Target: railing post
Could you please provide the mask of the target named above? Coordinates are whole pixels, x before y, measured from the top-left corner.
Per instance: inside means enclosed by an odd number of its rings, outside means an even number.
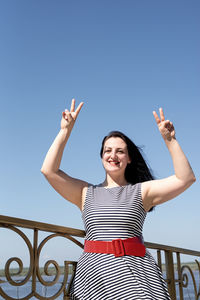
[[[176,294],[175,281],[174,270],[173,257],[173,253],[171,251],[165,250],[165,255],[166,273],[168,288],[168,290],[170,294],[172,300],[176,300]]]
[[[33,265],[32,282],[32,290],[35,294],[36,288],[36,277],[38,262],[37,252],[38,238],[38,230],[36,229],[34,229],[34,233],[33,248],[33,258],[34,260]]]
[[[159,265],[161,272],[162,270],[162,265],[161,252],[160,250],[157,250],[157,259],[158,267]]]
[[[183,294],[183,285],[182,281],[181,266],[180,254],[181,253],[177,252],[177,263],[178,279],[177,281],[179,285],[179,294],[180,300],[183,300],[184,299]]]

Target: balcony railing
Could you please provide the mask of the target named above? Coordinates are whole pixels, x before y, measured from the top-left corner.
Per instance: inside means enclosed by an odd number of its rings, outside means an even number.
[[[43,248],[48,242],[56,237],[61,237],[69,240],[76,244],[77,247],[83,248],[83,244],[77,239],[85,237],[85,232],[81,230],[60,226],[27,220],[4,216],[0,215],[0,227],[13,232],[22,238],[28,250],[30,262],[25,275],[21,276],[24,270],[23,261],[18,257],[12,257],[7,260],[0,280],[0,299],[19,299],[24,300],[33,298],[34,299],[69,299],[69,291],[75,272],[77,262],[68,260],[63,261],[63,267],[60,267],[58,263],[54,260],[48,260],[44,265],[44,275],[41,274],[41,269],[39,266],[40,255]],[[172,300],[194,299],[196,300],[200,299],[200,265],[199,261],[200,256],[200,252],[196,251],[163,245],[153,243],[145,242],[145,246],[149,249],[153,249],[156,255],[157,262],[164,274],[164,277],[167,283],[169,292]],[[20,293],[14,297],[10,294],[10,290],[17,289],[28,284],[29,282],[29,292],[21,297]],[[196,258],[191,268],[191,264],[186,264],[181,262],[182,255],[188,255]],[[60,287],[55,290],[53,295],[49,296],[45,295],[44,290],[54,286]],[[1,249],[7,245],[5,243],[0,232],[0,263],[2,259]],[[18,266],[17,271],[13,275],[11,265],[16,262]],[[38,239],[39,232],[45,232],[46,236],[41,240]],[[33,237],[32,242],[28,236],[27,230],[33,232]],[[43,286],[43,293],[38,290],[37,285]],[[54,269],[53,276],[50,270]],[[193,269],[196,264],[195,271]]]

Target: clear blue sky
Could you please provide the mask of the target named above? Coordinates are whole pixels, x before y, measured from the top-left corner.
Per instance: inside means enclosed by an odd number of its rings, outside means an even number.
[[[144,239],[148,241],[200,250],[199,229],[199,213],[200,209],[199,194],[200,138],[199,134],[200,90],[199,86],[200,72],[199,56],[200,50],[199,27],[200,2],[184,0],[172,1],[148,0],[102,1],[3,0],[0,4],[0,89],[1,165],[0,214],[10,216],[78,228],[83,228],[80,212],[76,207],[66,201],[51,188],[39,170],[48,149],[59,130],[61,113],[64,109],[69,107],[73,97],[85,103],[76,124],[62,161],[62,169],[75,177],[94,183],[100,183],[104,178],[104,173],[99,156],[99,151],[102,138],[112,129],[121,130],[134,140],[137,145],[142,146],[146,157],[157,178],[161,178],[173,174],[173,169],[170,157],[155,124],[152,112],[162,106],[168,119],[174,122],[178,139],[188,158],[196,174],[197,182],[187,191],[175,199],[156,208],[154,212],[148,215],[144,230]],[[1,238],[8,239],[8,234],[1,233]],[[61,257],[62,247],[57,251]],[[7,250],[0,255],[4,257]]]

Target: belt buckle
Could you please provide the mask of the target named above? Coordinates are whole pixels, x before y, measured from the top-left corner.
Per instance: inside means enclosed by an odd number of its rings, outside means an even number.
[[[112,240],[113,251],[116,258],[117,257],[123,256],[125,255],[125,251],[123,241],[122,239],[116,239]]]

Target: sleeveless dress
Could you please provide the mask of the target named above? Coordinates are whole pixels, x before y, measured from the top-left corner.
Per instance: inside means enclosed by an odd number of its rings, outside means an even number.
[[[157,264],[151,254],[146,250],[145,257],[127,256],[116,257],[112,254],[90,253],[83,252],[78,262],[76,272],[70,293],[71,299],[82,300],[156,300],[166,300],[170,298],[166,285],[161,272]],[[142,231],[146,213],[143,207],[141,196],[141,182],[134,185],[130,184],[111,188],[106,188],[100,185],[89,185],[82,215],[86,233],[86,240],[98,240],[109,241],[119,238],[124,239],[137,236],[142,236]]]

